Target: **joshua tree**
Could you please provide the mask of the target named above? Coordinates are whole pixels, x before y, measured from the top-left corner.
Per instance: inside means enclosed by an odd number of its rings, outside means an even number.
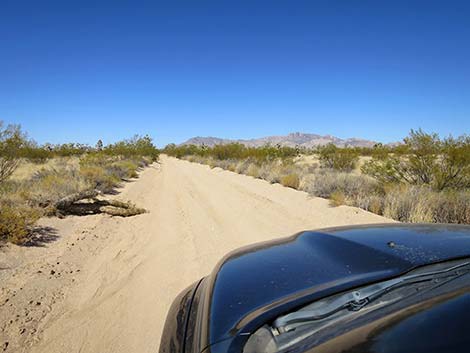
[[[101,151],[102,151],[103,147],[103,143],[101,139],[99,139],[96,144],[96,150]]]

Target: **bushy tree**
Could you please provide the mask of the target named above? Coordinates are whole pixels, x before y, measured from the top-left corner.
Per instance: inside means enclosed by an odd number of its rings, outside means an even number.
[[[400,153],[375,156],[372,160],[364,164],[361,171],[384,183],[406,183],[416,185],[428,185],[437,190],[442,190],[448,188],[454,188],[458,189],[470,187],[470,138],[466,136],[455,138],[451,137],[441,140],[437,134],[427,134],[420,129],[416,131],[412,130],[405,140]]]
[[[318,148],[320,163],[323,168],[328,168],[343,171],[350,171],[355,168],[359,157],[358,152],[353,149],[349,148],[340,148],[331,143]]]
[[[5,127],[2,121],[0,121],[0,183],[1,183],[11,176],[18,166],[20,161],[20,154],[21,148],[26,144],[26,135],[21,130],[20,126],[16,125],[9,125]]]
[[[148,135],[142,136],[136,135],[130,139],[117,142],[113,144],[108,145],[103,148],[103,152],[109,155],[128,157],[148,157],[155,161],[158,157],[159,151],[153,143],[152,138]]]

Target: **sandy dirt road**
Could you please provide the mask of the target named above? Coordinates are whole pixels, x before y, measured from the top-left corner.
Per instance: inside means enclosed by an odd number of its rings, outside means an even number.
[[[37,320],[30,338],[22,341],[22,351],[39,353],[130,352],[157,352],[165,317],[173,298],[184,288],[209,272],[221,257],[235,248],[252,243],[290,235],[301,230],[340,225],[389,222],[385,218],[351,207],[330,207],[327,200],[310,197],[305,193],[233,173],[162,156],[160,165],[145,170],[137,181],[127,184],[118,197],[131,200],[151,211],[147,214],[124,219],[100,215],[85,217],[68,217],[63,220],[46,220],[49,226],[57,229],[60,239],[41,249],[28,266],[17,266],[14,285],[21,283],[26,302],[28,293],[41,284],[44,291],[44,279],[34,277],[33,266],[53,266],[65,274],[69,268],[81,269],[73,271],[73,281],[49,275],[49,280],[58,282],[48,290],[59,293]],[[36,308],[31,308],[29,315],[34,317]],[[47,302],[48,298],[45,294],[42,301]],[[22,276],[32,276],[21,281]],[[14,341],[7,350],[14,347]]]

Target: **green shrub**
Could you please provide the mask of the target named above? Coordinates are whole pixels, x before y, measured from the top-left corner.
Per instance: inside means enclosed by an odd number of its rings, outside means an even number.
[[[26,138],[19,126],[14,125],[10,125],[4,128],[2,120],[0,123],[0,183],[5,181],[12,175],[19,165],[21,157],[19,153],[21,149],[26,143]]]
[[[36,209],[25,206],[14,206],[2,204],[0,207],[0,242],[10,242],[16,244],[23,244],[28,241],[34,225],[40,216],[40,212]]]
[[[405,183],[413,185],[428,185],[435,190],[454,189],[465,189],[470,187],[470,138],[464,135],[456,139],[451,137],[441,140],[437,134],[427,134],[420,130],[416,131],[412,130],[405,140],[403,155],[391,155],[375,157],[362,166],[362,172],[371,176],[383,183]]]
[[[333,144],[329,144],[319,148],[319,155],[320,163],[323,168],[327,168],[342,171],[350,171],[354,169],[357,163],[359,156],[357,152],[353,149],[347,148],[341,148],[337,147]]]
[[[163,151],[166,154],[177,158],[181,158],[192,155],[211,157],[217,160],[240,160],[249,159],[253,162],[258,164],[279,159],[291,158],[299,154],[299,150],[294,148],[277,146],[247,147],[239,143],[231,143],[229,144],[222,144],[211,147],[204,146],[188,145],[177,146],[174,144],[167,145]]]
[[[122,161],[115,162],[105,167],[106,172],[111,175],[113,175],[122,180],[138,177],[137,171],[139,166],[136,162],[129,160],[120,160]]]
[[[134,137],[128,140],[119,141],[119,142],[106,146],[102,149],[103,153],[112,156],[119,156],[127,158],[136,157],[141,157],[145,156],[151,159],[151,161],[156,161],[159,155],[159,151],[154,145],[151,137],[147,135],[143,136],[135,135]]]

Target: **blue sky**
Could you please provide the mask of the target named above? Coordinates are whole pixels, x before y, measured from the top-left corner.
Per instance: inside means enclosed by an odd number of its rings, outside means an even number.
[[[225,1],[91,1],[3,0],[0,5],[0,119],[10,123],[20,123],[39,143],[77,141],[94,144],[99,138],[109,142],[133,135],[148,133],[154,137],[158,145],[181,141],[196,135],[232,138],[250,138],[298,131],[335,135],[341,137],[360,137],[386,142],[400,140],[412,127],[456,136],[470,131],[470,1],[314,1],[239,0]]]

